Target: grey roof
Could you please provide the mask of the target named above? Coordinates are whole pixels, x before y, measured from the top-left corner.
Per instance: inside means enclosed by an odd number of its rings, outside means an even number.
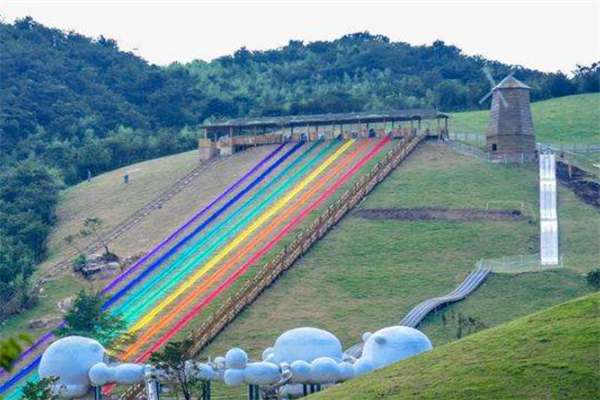
[[[516,88],[523,89],[531,89],[531,88],[511,75],[509,75],[500,82],[495,88],[500,89],[512,89]]]
[[[290,116],[268,117],[240,118],[217,122],[201,126],[201,128],[211,128],[235,126],[235,127],[270,126],[300,126],[309,124],[313,125],[315,124],[346,123],[371,122],[387,120],[413,120],[424,119],[447,118],[447,115],[432,109],[415,109],[411,110],[396,110],[377,112],[345,113]]]

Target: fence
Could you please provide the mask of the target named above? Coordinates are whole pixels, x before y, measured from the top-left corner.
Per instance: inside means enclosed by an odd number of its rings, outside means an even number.
[[[591,153],[596,153],[600,152],[600,143],[585,144],[577,143],[558,143],[558,144],[543,142],[536,142],[536,149],[539,151],[543,149],[550,149],[557,152],[565,152],[582,153],[586,154]],[[486,141],[486,135],[481,133],[452,132],[446,136],[451,140],[477,144],[484,148]]]
[[[458,141],[472,143],[476,143],[482,145],[484,145],[486,141],[486,135],[478,133],[468,133],[452,132],[447,135],[448,139],[455,141]]]
[[[464,155],[473,157],[486,162],[490,162],[492,161],[489,153],[484,152],[481,148],[467,144],[467,143],[456,140],[451,139],[444,142],[446,146],[450,147],[457,152]]]
[[[497,273],[518,274],[516,273],[534,272],[543,271],[562,268],[564,265],[562,255],[559,259],[559,265],[542,265],[540,261],[540,253],[533,254],[510,256],[493,259],[483,259],[478,262],[478,266],[484,268],[490,268],[492,272]]]

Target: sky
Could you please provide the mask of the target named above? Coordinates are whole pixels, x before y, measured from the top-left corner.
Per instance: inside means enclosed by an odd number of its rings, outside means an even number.
[[[110,0],[30,1],[0,0],[0,14],[7,23],[27,15],[48,26],[77,32],[92,37],[104,36],[116,40],[124,51],[132,51],[152,63],[164,65],[174,62],[188,62],[196,59],[209,60],[232,53],[244,45],[251,50],[264,50],[284,46],[291,40],[332,40],[345,34],[367,30],[374,34],[383,34],[391,39],[416,45],[429,44],[438,39],[460,47],[464,53],[545,71],[571,72],[577,64],[587,65],[600,60],[600,0],[574,1],[425,1],[293,1],[289,0],[267,1],[176,1]]]

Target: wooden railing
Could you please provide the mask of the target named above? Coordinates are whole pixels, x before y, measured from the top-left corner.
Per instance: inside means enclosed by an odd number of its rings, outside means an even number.
[[[371,168],[371,170],[342,195],[339,199],[328,207],[309,227],[305,229],[288,245],[252,278],[246,282],[240,290],[232,296],[215,312],[204,322],[198,330],[190,334],[187,338],[194,344],[188,350],[188,357],[193,358],[247,307],[255,301],[261,293],[271,285],[303,255],[350,211],[362,201],[374,188],[378,184],[386,178],[400,163],[425,137],[412,135],[401,140],[391,148],[385,156]],[[120,398],[124,400],[141,399],[144,395],[143,387],[133,386]]]
[[[370,130],[363,129],[359,131],[346,131],[342,132],[323,129],[320,131],[314,131],[302,133],[302,129],[298,129],[295,133],[286,138],[282,132],[277,132],[264,134],[248,135],[241,135],[229,137],[225,136],[220,138],[215,142],[210,139],[199,139],[199,148],[222,147],[246,147],[264,145],[279,144],[287,140],[294,142],[302,140],[315,141],[321,138],[327,140],[331,140],[341,135],[344,139],[355,138],[369,138]],[[376,137],[383,137],[387,132],[396,138],[401,137],[406,137],[417,130],[409,127],[397,127],[386,132],[382,129],[373,129],[372,132]]]
[[[383,159],[378,162],[371,170],[342,195],[343,196],[330,206],[307,228],[297,236],[293,242],[286,247],[266,265],[235,294],[231,297],[214,313],[210,316],[202,326],[188,337],[194,344],[190,351],[190,356],[195,356],[231,322],[242,310],[248,306],[285,271],[289,268],[353,208],[362,201],[371,190],[379,183],[413,150],[422,139],[422,137],[413,136],[396,144]]]

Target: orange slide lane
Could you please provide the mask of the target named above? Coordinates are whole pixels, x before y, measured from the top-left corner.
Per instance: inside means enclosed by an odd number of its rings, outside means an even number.
[[[321,178],[319,182],[305,193],[296,201],[292,207],[281,214],[266,227],[249,243],[241,249],[230,259],[214,274],[200,285],[172,310],[166,315],[155,325],[145,332],[125,351],[121,357],[122,360],[126,360],[132,356],[146,343],[154,336],[176,319],[184,309],[190,305],[208,290],[212,284],[216,283],[226,275],[236,264],[240,260],[254,250],[259,243],[267,237],[281,224],[287,219],[328,183],[366,148],[373,141],[365,140],[347,156],[330,170],[326,175]]]

